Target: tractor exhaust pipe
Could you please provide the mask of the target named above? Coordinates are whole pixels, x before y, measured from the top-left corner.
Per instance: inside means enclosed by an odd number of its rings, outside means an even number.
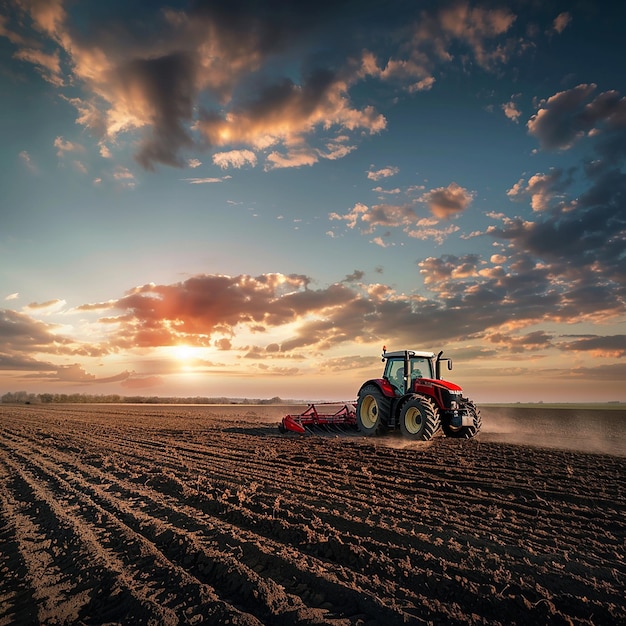
[[[452,364],[452,359],[447,357],[442,358],[443,351],[440,351],[437,356],[436,363],[436,377],[438,380],[442,380],[441,371],[441,361],[447,361],[447,369],[451,371],[453,367]]]
[[[403,376],[404,383],[403,394],[407,394],[410,386],[410,356],[409,351],[405,350],[404,355],[404,378]]]

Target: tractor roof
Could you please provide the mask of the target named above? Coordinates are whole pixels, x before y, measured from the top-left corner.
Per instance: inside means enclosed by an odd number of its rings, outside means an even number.
[[[409,357],[419,357],[431,359],[435,356],[433,352],[422,351],[414,350],[408,350]],[[405,353],[404,349],[400,351],[392,351],[383,353],[383,358],[387,359],[390,358],[404,358]]]

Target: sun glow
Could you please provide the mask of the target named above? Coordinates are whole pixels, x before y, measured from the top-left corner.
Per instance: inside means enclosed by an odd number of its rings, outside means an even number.
[[[194,371],[202,358],[205,349],[202,347],[191,346],[187,344],[178,344],[180,345],[171,346],[168,351],[171,358],[179,362],[181,369],[186,372]]]
[[[197,349],[193,347],[186,344],[182,344],[173,346],[171,350],[173,355],[176,359],[184,362],[188,361],[196,356],[195,352]]]

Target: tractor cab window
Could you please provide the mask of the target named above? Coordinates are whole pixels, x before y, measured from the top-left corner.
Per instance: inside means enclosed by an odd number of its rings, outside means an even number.
[[[384,377],[388,379],[390,383],[399,389],[404,394],[404,361],[400,359],[389,359],[386,364]]]
[[[430,361],[424,358],[412,358],[410,361],[410,374],[411,382],[418,378],[432,378],[431,368]]]
[[[397,358],[391,358],[387,360],[385,368],[384,377],[402,393],[405,393],[404,372],[404,360]],[[431,364],[429,359],[421,357],[415,357],[410,359],[409,368],[410,383],[408,388],[411,388],[414,381],[419,378],[433,378],[433,374],[431,370]]]

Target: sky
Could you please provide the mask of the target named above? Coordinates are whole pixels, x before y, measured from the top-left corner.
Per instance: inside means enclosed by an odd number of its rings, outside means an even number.
[[[0,394],[16,392],[353,400],[363,381],[382,374],[381,348],[444,351],[455,367],[445,374],[477,402],[626,402],[626,51],[623,3],[580,1],[447,2],[340,0],[301,3],[272,0],[123,1],[7,0],[0,8]]]

